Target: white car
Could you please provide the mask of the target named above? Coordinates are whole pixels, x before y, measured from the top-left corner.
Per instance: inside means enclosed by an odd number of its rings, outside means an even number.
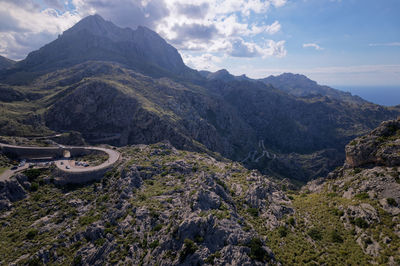
[[[70,165],[69,167],[67,164],[66,169],[70,169]]]

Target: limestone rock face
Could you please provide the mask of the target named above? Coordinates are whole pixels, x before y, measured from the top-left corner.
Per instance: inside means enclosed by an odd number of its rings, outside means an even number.
[[[343,167],[338,168],[329,174],[327,179],[320,179],[309,182],[303,189],[303,191],[337,196],[340,200],[347,199],[336,206],[341,220],[345,228],[352,231],[356,242],[365,254],[380,258],[385,251],[386,245],[390,243],[392,237],[400,235],[400,225],[399,221],[400,207],[400,119],[384,122],[370,133],[352,141],[346,147],[346,161]],[[371,233],[370,228],[381,232],[378,236]]]
[[[8,180],[2,181],[0,181],[0,210],[7,209],[11,208],[11,203],[22,199],[26,198],[27,194],[24,188],[29,188],[30,184],[27,180],[26,176],[19,174],[18,175],[13,177]]]
[[[92,15],[83,19],[71,28],[67,30],[57,39],[38,50],[30,53],[27,58],[16,64],[16,69],[29,69],[29,71],[47,71],[59,69],[81,63],[90,60],[103,60],[115,62],[127,65],[139,71],[144,72],[151,73],[158,76],[164,74],[173,74],[182,76],[195,74],[195,72],[186,66],[177,50],[169,44],[155,32],[145,27],[140,26],[135,30],[128,28],[121,28],[97,15]]]
[[[346,146],[346,163],[351,167],[355,167],[368,165],[396,166],[400,165],[400,119],[396,120],[384,122],[369,134],[354,140]]]

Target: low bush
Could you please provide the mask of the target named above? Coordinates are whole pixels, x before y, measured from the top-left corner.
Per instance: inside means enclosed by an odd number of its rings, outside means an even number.
[[[30,229],[26,235],[26,238],[30,240],[34,238],[35,238],[38,233],[38,230],[36,229],[31,229],[31,231]]]
[[[196,252],[197,248],[198,248],[196,244],[190,239],[186,238],[184,241],[184,247],[181,252],[180,257],[180,261],[183,262],[186,258],[188,256]]]
[[[341,235],[336,230],[332,230],[330,233],[330,240],[335,243],[343,243],[343,239]]]
[[[256,260],[263,262],[267,261],[268,259],[268,254],[263,247],[263,245],[262,241],[258,238],[253,238],[250,242],[249,246],[250,248],[250,258]]]
[[[254,208],[249,208],[248,207],[247,212],[254,217],[258,217],[259,213],[258,209]]]
[[[354,222],[355,225],[360,228],[368,228],[369,226],[368,222],[366,221],[362,218],[359,217],[355,219]]]
[[[315,241],[321,240],[322,238],[322,234],[320,230],[314,227],[309,230],[307,234]]]
[[[387,203],[391,206],[395,206],[394,207],[398,206],[398,204],[394,198],[388,198],[386,199]]]
[[[288,233],[288,230],[286,226],[281,226],[278,228],[278,232],[280,236],[281,237],[286,237]]]

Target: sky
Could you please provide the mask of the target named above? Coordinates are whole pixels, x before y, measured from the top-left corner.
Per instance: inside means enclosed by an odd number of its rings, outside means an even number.
[[[333,86],[400,86],[400,0],[215,0],[24,0],[0,0],[0,55],[17,60],[25,58],[28,53],[41,47],[54,39],[85,16],[96,13],[122,27],[130,27],[134,29],[139,25],[146,26],[155,31],[179,50],[185,63],[194,69],[215,71],[223,68],[236,75],[245,74],[252,78],[260,78],[287,72],[304,74],[321,84]]]

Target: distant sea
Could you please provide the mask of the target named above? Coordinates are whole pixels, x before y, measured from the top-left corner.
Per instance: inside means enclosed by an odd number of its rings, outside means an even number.
[[[352,95],[357,95],[370,102],[386,106],[391,106],[400,105],[400,86],[331,86],[334,88],[344,91],[352,93]]]

